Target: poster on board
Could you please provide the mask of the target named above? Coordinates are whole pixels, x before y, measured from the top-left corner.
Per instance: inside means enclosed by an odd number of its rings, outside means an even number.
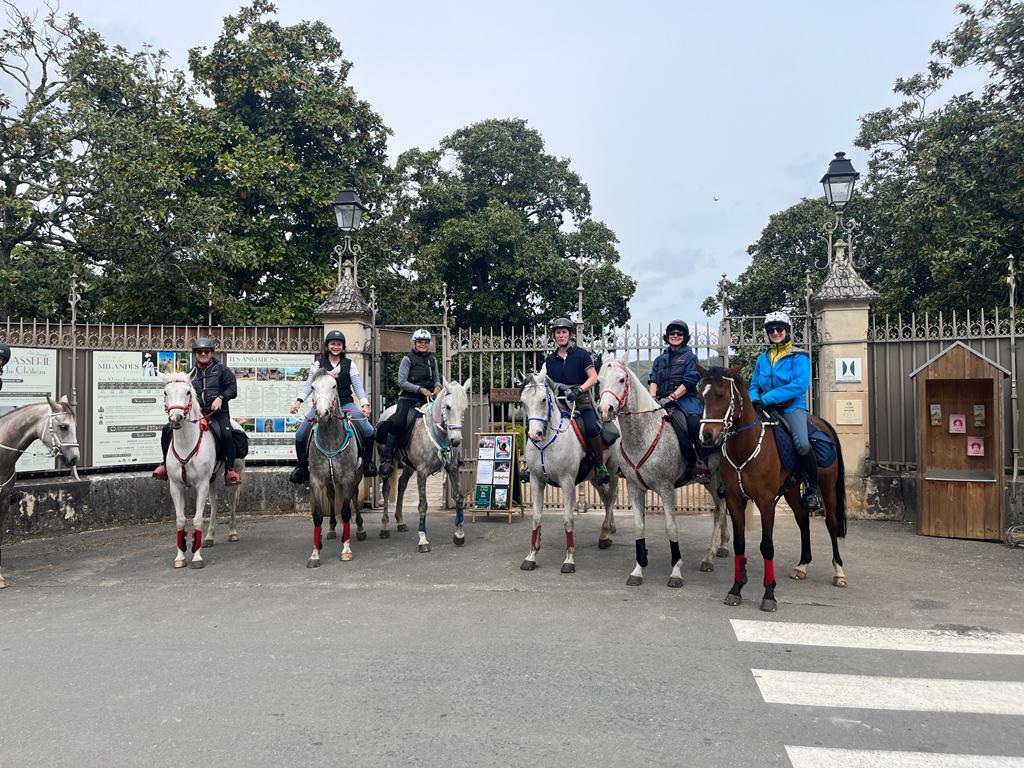
[[[230,403],[231,417],[242,425],[249,437],[249,457],[256,459],[295,459],[294,445],[295,433],[308,408],[308,404],[294,416],[288,412],[303,386],[314,358],[311,354],[243,353],[228,353],[226,363],[237,377],[238,397]]]
[[[475,482],[474,508],[484,510],[509,510],[512,501],[515,476],[514,466],[515,444],[514,435],[510,433],[478,434],[478,447]]]
[[[50,349],[11,347],[11,359],[3,369],[3,388],[0,392],[0,416],[21,406],[42,402],[49,396],[56,400],[60,398],[56,390],[57,350]],[[49,456],[41,443],[37,441],[30,446],[17,462],[16,467],[17,472],[51,469],[55,467],[54,459]]]

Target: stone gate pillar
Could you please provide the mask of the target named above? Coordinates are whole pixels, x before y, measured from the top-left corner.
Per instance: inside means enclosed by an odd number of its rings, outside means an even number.
[[[314,312],[324,326],[324,334],[332,330],[340,330],[346,337],[347,356],[354,361],[367,391],[372,401],[369,362],[372,345],[372,310],[354,282],[351,262],[347,262],[340,280],[328,298]]]
[[[818,361],[818,414],[835,426],[840,441],[845,463],[848,512],[849,516],[863,516],[867,512],[866,461],[869,455],[869,420],[868,393],[869,379],[867,342],[870,302],[878,297],[877,293],[861,279],[847,257],[845,243],[839,240],[825,280],[811,298],[811,304],[816,316],[820,342]]]

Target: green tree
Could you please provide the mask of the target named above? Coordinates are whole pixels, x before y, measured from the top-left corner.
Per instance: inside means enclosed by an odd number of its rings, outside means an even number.
[[[569,165],[569,160],[547,155],[541,135],[521,119],[489,120],[462,128],[441,141],[437,149],[406,151],[395,164],[401,189],[383,227],[402,236],[393,238],[392,262],[405,279],[406,303],[436,317],[442,281],[448,283],[454,321],[464,326],[505,326],[529,324],[576,310],[576,279],[570,270],[572,257],[587,264],[585,315],[586,323],[621,324],[628,319],[627,303],[635,291],[635,282],[618,269],[617,238],[608,226],[591,218],[590,191]]]

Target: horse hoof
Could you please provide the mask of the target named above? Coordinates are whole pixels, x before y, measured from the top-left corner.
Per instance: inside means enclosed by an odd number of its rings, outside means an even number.
[[[599,539],[599,544],[598,542],[599,549],[607,549],[611,547],[613,543],[611,539]]]
[[[337,539],[338,535],[336,530],[330,530],[325,534],[325,539]]]
[[[350,552],[341,552],[340,557],[341,561],[346,562],[353,560],[353,554]]]
[[[806,579],[807,575],[807,571],[799,568],[794,568],[790,574],[790,578],[794,580],[802,580]]]
[[[564,562],[561,567],[561,573],[566,574],[575,573],[575,563]]]
[[[216,541],[207,537],[203,539],[202,544],[203,548],[207,548],[216,544]]]
[[[367,534],[365,530],[356,532],[356,537],[358,541],[365,541],[367,538]]]
[[[778,602],[774,599],[768,598],[764,598],[761,603],[760,610],[767,612],[776,612],[778,607]]]
[[[461,536],[457,535],[453,535],[453,543],[457,546],[462,547],[465,543],[465,535]]]
[[[401,523],[396,526],[396,530],[399,532],[406,532],[408,531],[408,527],[405,523]]]
[[[643,576],[636,576],[631,574],[627,580],[627,586],[640,586],[643,582]]]
[[[382,539],[386,539],[390,537],[390,531],[387,529],[382,529],[379,533],[379,537]]]
[[[710,572],[714,571],[714,566],[713,562],[709,561],[702,561],[700,568],[699,567],[700,572]]]
[[[731,594],[727,594],[724,600],[724,604],[728,606],[736,606],[740,605],[742,601],[742,597],[740,595],[736,595],[729,593]]]
[[[431,547],[429,543],[427,544],[419,544],[417,548],[418,553],[427,553],[431,552]]]
[[[183,559],[179,560],[175,559],[172,566],[176,569],[184,568],[187,564],[187,561]]]
[[[835,576],[832,582],[833,586],[841,588],[847,587],[847,580],[845,576]]]
[[[239,541],[239,535],[236,533],[230,533],[228,537],[228,542],[230,543],[234,543]]]
[[[666,585],[671,588],[682,588],[684,585],[683,579],[679,577],[670,577]]]
[[[306,568],[315,568],[319,567],[321,563],[319,558],[311,558],[307,560]]]
[[[719,547],[716,551],[716,557],[720,558],[724,558],[728,557],[730,553],[728,549],[724,547]]]
[[[524,571],[531,571],[536,569],[537,565],[536,561],[524,560],[519,568]]]
[[[191,567],[194,569],[201,569],[205,567],[205,560],[193,560],[191,563]]]

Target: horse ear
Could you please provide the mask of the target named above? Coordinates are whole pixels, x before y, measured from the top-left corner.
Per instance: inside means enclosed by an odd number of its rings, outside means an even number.
[[[51,396],[48,393],[46,398],[50,408],[54,412],[59,412],[63,410],[59,404],[53,400]]]
[[[59,398],[58,403],[70,403],[69,399],[68,399],[67,395],[63,395]]]
[[[462,388],[463,388],[467,394],[469,394],[472,381],[472,377],[470,377],[462,384]]]
[[[734,366],[727,369],[727,372],[730,377],[734,377],[741,372],[742,366]]]
[[[707,372],[707,370],[702,366],[701,366],[698,362],[696,366],[699,376],[702,378],[706,376]]]

